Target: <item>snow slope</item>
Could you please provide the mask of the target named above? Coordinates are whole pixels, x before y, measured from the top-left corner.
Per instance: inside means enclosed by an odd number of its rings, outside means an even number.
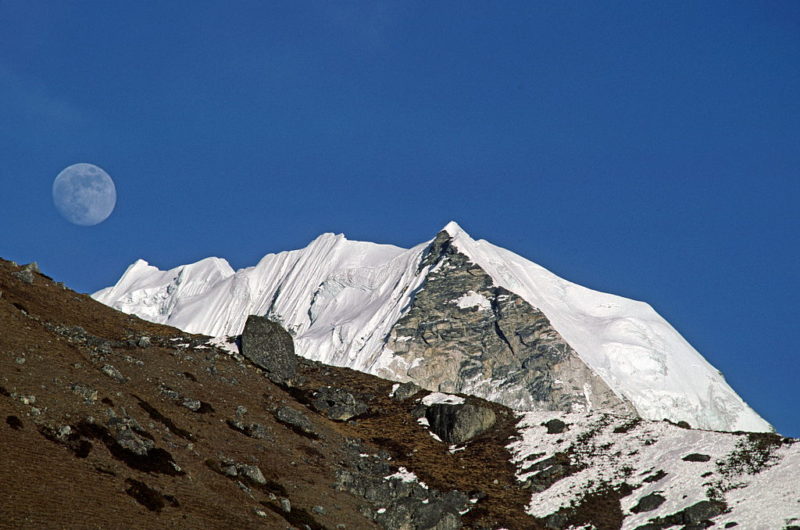
[[[602,414],[571,414],[547,412],[529,412],[521,415],[520,436],[508,446],[520,481],[546,479],[550,469],[548,459],[558,454],[566,454],[575,471],[532,494],[526,512],[541,518],[579,504],[581,500],[605,489],[616,489],[625,484],[634,490],[620,500],[624,519],[622,529],[639,528],[659,518],[666,518],[706,499],[725,502],[726,511],[712,518],[719,528],[736,522],[740,529],[778,529],[800,523],[800,485],[795,478],[800,464],[800,446],[796,441],[769,434],[724,433],[681,428],[665,422],[633,421]],[[655,494],[663,498],[660,505],[643,510],[636,508],[641,499]],[[559,418],[567,426],[564,432],[549,435],[545,422]]]
[[[390,330],[410,304],[414,291],[423,287],[429,267],[419,267],[430,240],[407,250],[393,246],[347,240],[343,235],[323,234],[304,249],[266,255],[256,266],[234,272],[223,259],[211,258],[163,272],[141,260],[130,266],[116,285],[94,293],[94,298],[117,309],[188,331],[215,336],[240,334],[248,314],[266,315],[282,323],[294,335],[297,354],[322,362],[374,373],[390,365],[393,355],[384,345]],[[541,310],[581,358],[619,395],[629,399],[643,418],[685,420],[695,427],[722,430],[768,431],[772,428],[741,400],[717,371],[647,304],[578,286],[513,253],[482,240],[474,240],[453,221],[445,227],[455,247],[492,277],[495,284],[510,290]],[[464,304],[481,306],[472,293],[454,293],[453,298]]]

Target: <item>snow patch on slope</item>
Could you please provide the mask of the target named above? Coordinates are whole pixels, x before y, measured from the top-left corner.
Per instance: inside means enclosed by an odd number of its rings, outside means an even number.
[[[748,435],[683,429],[665,422],[636,421],[605,415],[561,414],[550,412],[530,412],[522,415],[518,427],[521,437],[507,446],[518,469],[517,478],[523,482],[548,471],[535,465],[558,453],[567,453],[571,463],[582,469],[557,481],[543,491],[532,494],[526,513],[542,518],[577,503],[586,495],[606,487],[614,487],[625,483],[637,489],[621,500],[624,516],[623,528],[637,528],[653,518],[671,515],[710,496],[726,503],[730,511],[715,518],[720,527],[729,522],[737,522],[741,528],[783,528],[787,517],[800,514],[800,488],[795,478],[800,460],[800,445],[786,441],[774,449],[763,465],[731,473],[729,464],[750,451],[759,451]],[[641,498],[656,493],[665,498],[663,504],[650,511],[634,513],[633,509]],[[562,420],[568,427],[564,433],[550,434],[544,423],[555,418]],[[708,457],[707,461],[684,460],[690,454]]]
[[[437,392],[433,392],[422,398],[421,403],[426,406],[437,404],[459,405],[464,403],[465,401],[463,397],[455,395]]]
[[[453,301],[460,309],[466,309],[476,307],[482,311],[487,311],[491,309],[491,302],[484,296],[473,291],[469,291],[457,299]]]

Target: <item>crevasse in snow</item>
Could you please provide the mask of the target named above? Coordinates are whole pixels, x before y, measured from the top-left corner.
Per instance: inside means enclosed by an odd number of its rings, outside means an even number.
[[[347,240],[343,235],[322,234],[304,249],[265,255],[256,266],[233,271],[224,259],[210,258],[162,272],[140,259],[127,269],[117,284],[92,295],[103,303],[154,322],[172,325],[186,331],[216,336],[240,334],[248,314],[266,315],[282,323],[295,337],[296,352],[314,360],[373,373],[390,366],[393,353],[385,347],[386,336],[408,306],[416,289],[423,288],[428,267],[419,268],[430,240],[407,250],[399,247]],[[510,290],[541,311],[590,368],[619,395],[629,399],[643,418],[685,420],[695,427],[720,430],[771,431],[771,427],[741,400],[720,375],[687,341],[646,303],[594,291],[563,279],[527,259],[482,240],[474,240],[454,221],[444,227],[456,248],[487,273],[497,285]],[[452,302],[481,307],[481,301],[471,293],[454,293]]]

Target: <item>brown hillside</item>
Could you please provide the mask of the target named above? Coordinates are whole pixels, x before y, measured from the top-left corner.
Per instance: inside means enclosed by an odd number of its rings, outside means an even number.
[[[19,266],[0,259],[0,526],[11,528],[249,528],[371,528],[386,524],[384,477],[404,465],[429,486],[429,492],[393,481],[394,510],[410,504],[396,499],[428,494],[443,506],[453,499],[473,499],[460,523],[471,528],[537,528],[538,523],[522,513],[531,493],[518,487],[504,447],[514,432],[514,418],[506,408],[481,402],[495,411],[498,423],[454,455],[416,422],[413,412],[421,395],[398,402],[389,397],[393,383],[357,372],[300,360],[298,381],[290,387],[273,384],[256,367],[239,357],[205,344],[207,339],[120,313],[68,289],[37,272],[22,273]],[[329,385],[359,395],[370,409],[347,422],[330,420],[310,407],[316,391]],[[287,421],[285,415],[293,411],[308,423]]]

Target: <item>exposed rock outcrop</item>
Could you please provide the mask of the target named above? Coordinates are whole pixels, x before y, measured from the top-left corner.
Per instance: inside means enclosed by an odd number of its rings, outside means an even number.
[[[497,402],[525,409],[572,411],[601,410],[635,414],[629,403],[616,395],[584,362],[551,325],[547,317],[516,294],[495,285],[489,275],[451,244],[450,233],[443,231],[438,234],[420,263],[420,268],[430,267],[426,282],[415,295],[410,308],[391,330],[386,345],[396,356],[385,372],[387,376],[400,374],[426,389],[444,392],[478,395]]]

